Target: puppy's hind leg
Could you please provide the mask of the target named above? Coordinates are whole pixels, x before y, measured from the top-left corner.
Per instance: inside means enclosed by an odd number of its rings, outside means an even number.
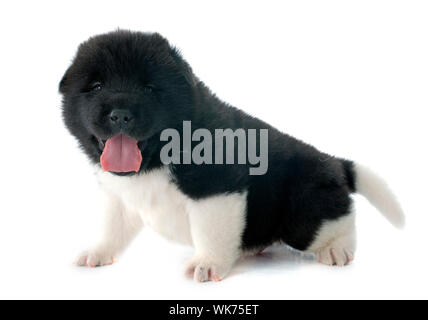
[[[356,248],[355,212],[352,212],[338,219],[324,221],[316,235],[315,239],[311,245],[306,251],[316,254],[318,262],[328,265],[344,266],[348,264],[353,260]]]
[[[189,219],[192,239],[196,252],[194,256],[190,260],[186,268],[186,273],[194,278],[196,282],[215,281],[220,281],[228,274],[234,264],[242,254],[241,250],[242,236],[245,226],[246,204],[247,200],[246,193],[233,193],[235,194],[220,195],[201,200],[191,201],[188,206]]]
[[[102,239],[95,247],[80,254],[75,261],[75,265],[92,267],[108,265],[114,263],[114,257],[121,253],[128,245],[138,233],[141,229],[143,224],[140,216],[136,213],[130,212],[125,209],[119,199],[112,195],[106,195],[106,202],[105,209],[106,219]]]

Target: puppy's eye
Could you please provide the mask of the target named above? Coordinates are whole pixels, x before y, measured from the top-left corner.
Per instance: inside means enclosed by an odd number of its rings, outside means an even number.
[[[90,86],[89,90],[92,92],[100,91],[102,89],[102,85],[101,82],[95,82]]]

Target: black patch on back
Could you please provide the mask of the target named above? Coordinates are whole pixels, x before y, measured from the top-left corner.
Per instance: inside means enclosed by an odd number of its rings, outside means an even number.
[[[355,181],[356,177],[354,164],[353,162],[349,160],[341,159],[344,169],[346,180],[351,192],[356,192],[356,183]]]

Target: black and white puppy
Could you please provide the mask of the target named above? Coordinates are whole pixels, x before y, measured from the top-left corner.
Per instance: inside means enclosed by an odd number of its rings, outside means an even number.
[[[369,169],[357,163],[330,156],[322,152],[219,100],[193,73],[189,65],[166,39],[158,34],[122,31],[92,37],[80,46],[72,64],[60,82],[60,91],[63,95],[63,117],[66,125],[95,166],[96,175],[107,198],[106,212],[107,222],[104,237],[98,245],[77,257],[77,265],[93,267],[109,264],[130,242],[144,226],[149,226],[166,237],[194,247],[196,252],[186,269],[197,281],[220,280],[226,276],[236,261],[242,256],[255,253],[276,242],[282,242],[296,249],[317,254],[319,262],[330,265],[346,265],[353,259],[356,247],[354,214],[350,194],[357,192],[363,195],[396,226],[404,225],[404,217],[400,206],[384,181]],[[167,162],[162,157],[163,149],[173,142],[174,134],[165,134],[166,130],[177,133],[180,139],[166,151]],[[232,148],[213,146],[218,138],[232,142]],[[252,158],[260,162],[250,161],[251,138],[257,140]],[[195,154],[201,157],[197,161],[191,158]]]

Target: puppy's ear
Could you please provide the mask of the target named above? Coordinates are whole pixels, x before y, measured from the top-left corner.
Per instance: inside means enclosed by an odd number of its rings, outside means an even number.
[[[63,76],[59,84],[59,92],[63,94],[65,94],[67,90],[67,86],[71,71],[71,67],[69,67]]]
[[[175,47],[171,47],[171,51],[170,52],[172,57],[188,83],[192,87],[193,87],[197,84],[196,78],[189,64],[183,59],[179,50]]]

